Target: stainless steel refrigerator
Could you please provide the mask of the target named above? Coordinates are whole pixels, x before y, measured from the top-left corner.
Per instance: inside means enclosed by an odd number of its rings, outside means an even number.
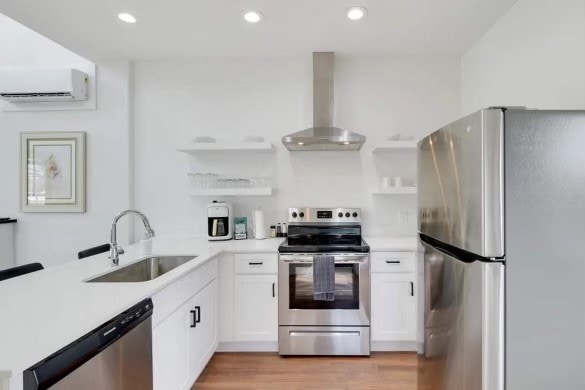
[[[585,388],[585,111],[551,111],[492,108],[477,112],[438,130],[418,143],[419,235],[424,258],[424,343],[419,355],[418,390],[569,390]]]

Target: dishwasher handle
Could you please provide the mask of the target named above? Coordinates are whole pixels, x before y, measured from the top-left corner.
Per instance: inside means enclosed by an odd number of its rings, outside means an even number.
[[[27,369],[23,373],[23,390],[47,389],[68,375],[129,332],[137,326],[152,317],[153,309],[152,299],[148,298],[133,306],[119,315],[46,358]]]

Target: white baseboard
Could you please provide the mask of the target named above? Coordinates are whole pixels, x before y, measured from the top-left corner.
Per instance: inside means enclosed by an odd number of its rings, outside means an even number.
[[[268,342],[220,342],[216,351],[217,352],[278,352],[278,341],[270,341]]]
[[[418,350],[418,343],[415,341],[375,341],[371,340],[371,352],[415,352]]]

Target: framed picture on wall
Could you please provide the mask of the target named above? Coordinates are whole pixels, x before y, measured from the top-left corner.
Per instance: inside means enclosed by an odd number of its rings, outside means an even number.
[[[41,133],[21,133],[21,212],[86,212],[85,175],[85,132],[43,132]]]

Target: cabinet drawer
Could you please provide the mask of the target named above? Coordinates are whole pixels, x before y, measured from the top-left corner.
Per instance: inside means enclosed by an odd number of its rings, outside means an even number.
[[[187,274],[155,294],[152,297],[154,309],[152,322],[154,326],[169,315],[196,293],[212,281],[218,277],[218,261],[216,257]]]
[[[371,272],[387,272],[394,273],[415,272],[415,252],[371,252]]]
[[[236,274],[278,274],[278,255],[275,253],[267,253],[255,254],[249,253],[251,254],[234,254],[234,270]]]

